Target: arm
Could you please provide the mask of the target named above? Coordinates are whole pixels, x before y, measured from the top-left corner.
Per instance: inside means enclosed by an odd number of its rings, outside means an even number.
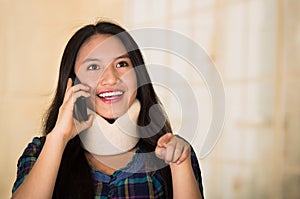
[[[202,195],[199,188],[192,165],[191,156],[191,148],[189,144],[181,138],[177,137],[170,133],[167,133],[158,140],[157,146],[155,151],[157,156],[165,161],[170,164],[171,171],[172,177],[173,191],[173,195],[174,199],[188,198],[191,199],[201,199]]]
[[[83,96],[89,97],[87,90],[89,89],[82,85],[76,85],[76,87],[80,87],[81,91],[74,93],[74,90],[77,88],[72,87],[72,81],[69,79],[68,83],[65,96],[64,101],[60,109],[57,121],[53,131],[46,136],[46,140],[41,152],[38,157],[31,170],[27,176],[24,181],[17,189],[14,193],[12,198],[21,198],[25,199],[28,198],[32,199],[36,198],[41,199],[51,198],[54,188],[63,152],[68,141],[74,137],[77,133],[76,127],[79,127],[78,132],[79,132],[89,127],[92,123],[93,118],[90,116],[88,121],[79,123],[80,122],[73,120],[73,110],[74,102],[78,97]],[[74,123],[79,122],[76,124]]]
[[[173,189],[174,199],[188,198],[191,199],[198,199],[202,198],[194,173],[192,168],[190,156],[186,160],[179,164],[177,164],[171,163],[170,165],[172,176]]]
[[[46,138],[46,140],[42,150],[38,158],[27,177],[26,177],[24,181],[17,189],[14,193],[12,198],[51,198],[55,183],[62,155],[65,145],[61,139],[54,133],[49,133]]]

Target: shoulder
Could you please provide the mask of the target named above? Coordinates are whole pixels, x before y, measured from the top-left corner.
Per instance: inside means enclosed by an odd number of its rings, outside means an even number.
[[[34,137],[30,143],[28,144],[23,153],[21,157],[23,156],[30,157],[37,157],[40,153],[45,142],[45,136],[41,136],[43,137]]]
[[[45,142],[45,136],[41,136],[43,137],[34,137],[30,143],[28,144],[20,158],[19,157],[17,168],[17,177],[15,182],[13,186],[12,192],[14,192],[20,185],[24,180],[30,171],[38,157],[42,149]]]
[[[28,162],[35,162],[39,155],[42,149],[45,142],[45,136],[41,136],[43,137],[34,137],[30,143],[27,146],[24,150],[18,161],[18,168],[22,167],[24,165],[28,165]]]

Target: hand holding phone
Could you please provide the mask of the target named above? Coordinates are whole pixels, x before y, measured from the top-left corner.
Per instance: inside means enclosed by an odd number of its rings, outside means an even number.
[[[74,105],[74,109],[73,112],[74,118],[75,118],[79,121],[86,121],[88,120],[87,107],[86,102],[86,98],[84,96],[80,96],[82,97],[79,97],[76,101]],[[74,83],[74,85],[79,84],[80,84],[80,80],[79,82],[78,78],[72,78]]]
[[[79,121],[86,121],[88,120],[87,107],[86,102],[86,98],[82,96],[83,97],[79,97],[76,101],[74,107],[74,117]]]

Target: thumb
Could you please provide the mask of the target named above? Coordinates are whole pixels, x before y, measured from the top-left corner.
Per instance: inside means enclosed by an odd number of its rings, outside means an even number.
[[[165,148],[161,148],[157,147],[155,151],[156,156],[161,159],[165,159],[164,158],[166,154],[166,149]]]
[[[80,121],[82,122],[76,121],[76,124],[74,124],[78,127],[77,131],[78,129],[78,133],[79,133],[87,129],[92,126],[93,122],[95,116],[93,114],[89,114],[88,120],[86,121]]]
[[[89,114],[88,120],[86,122],[85,120],[86,128],[90,128],[88,127],[92,126],[95,116],[93,114]]]

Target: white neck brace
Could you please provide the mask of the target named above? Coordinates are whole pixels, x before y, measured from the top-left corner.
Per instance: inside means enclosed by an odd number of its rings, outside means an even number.
[[[83,148],[89,152],[96,155],[114,155],[123,153],[128,151],[135,147],[139,140],[139,136],[137,134],[137,120],[140,110],[140,103],[137,99],[134,102],[125,114],[118,118],[115,122],[111,124],[103,118],[94,112],[88,109],[88,114],[93,113],[95,116],[92,126],[79,134],[82,144]]]

